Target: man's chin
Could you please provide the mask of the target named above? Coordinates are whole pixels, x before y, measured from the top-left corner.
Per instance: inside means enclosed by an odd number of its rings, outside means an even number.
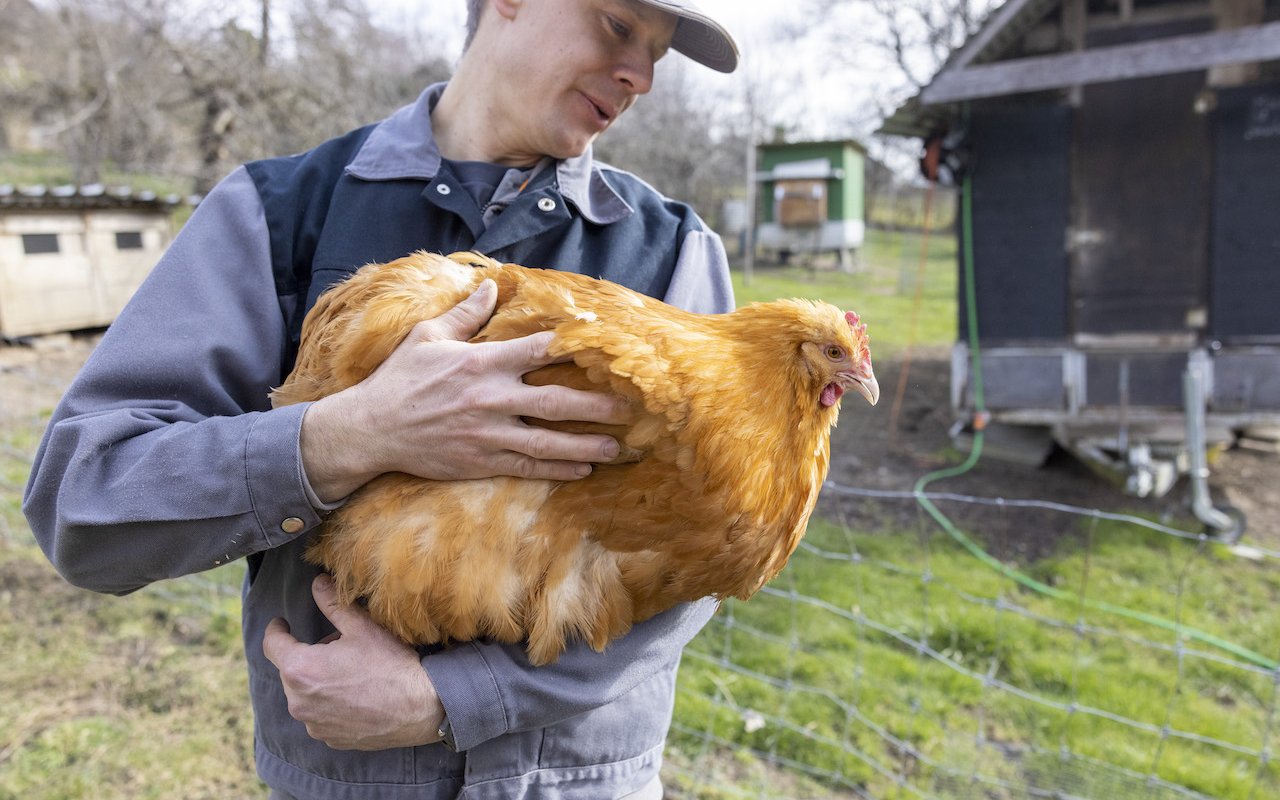
[[[601,131],[570,139],[561,143],[556,152],[547,154],[558,160],[566,160],[579,157],[590,150],[594,142],[599,138]]]
[[[592,140],[564,148],[558,153],[552,155],[552,157],[558,160],[568,160],[580,157],[590,149],[595,137]]]

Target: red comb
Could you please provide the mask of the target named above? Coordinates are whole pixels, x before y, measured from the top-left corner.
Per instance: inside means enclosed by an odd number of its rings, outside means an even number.
[[[850,311],[845,313],[845,319],[852,331],[856,334],[861,334],[861,338],[858,356],[858,360],[870,366],[871,360],[868,343],[869,338],[865,323],[861,323],[859,315],[854,312]]]

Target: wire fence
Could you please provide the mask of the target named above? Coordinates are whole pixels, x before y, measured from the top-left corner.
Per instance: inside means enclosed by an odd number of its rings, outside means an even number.
[[[689,648],[681,679],[673,739],[679,752],[670,767],[676,797],[1077,798],[1266,798],[1280,796],[1280,774],[1273,762],[1280,666],[1267,656],[1279,650],[1272,621],[1280,552],[1264,547],[1229,548],[1199,533],[1126,514],[1047,501],[868,489],[830,483],[824,489],[842,519],[848,503],[995,507],[999,526],[1035,536],[1022,517],[1031,510],[1058,516],[1060,526],[1077,531],[1063,551],[1037,563],[1034,581],[1055,587],[1047,596],[981,562],[921,512],[914,533],[869,533],[816,521],[784,573],[749,603],[727,602],[704,635]]]
[[[1237,798],[1251,800],[1280,797],[1280,774],[1273,753],[1280,728],[1280,617],[1273,609],[1280,592],[1280,552],[1267,546],[1228,547],[1194,531],[1130,514],[1039,499],[1011,499],[944,492],[888,491],[829,483],[824,490],[828,520],[816,520],[785,571],[748,603],[729,601],[685,653],[665,773],[670,798],[1093,798]],[[960,518],[966,509],[985,509],[984,524],[1031,537],[1047,526],[1072,532],[1054,553],[1025,564],[987,564],[924,512],[922,501]],[[20,489],[49,405],[42,401],[0,415],[28,421],[30,432],[0,441],[0,485],[11,497]],[[177,604],[218,609],[232,617],[239,589],[228,576],[197,575],[146,590]],[[0,376],[27,382],[36,393],[58,394],[65,381],[32,367]],[[892,510],[884,519],[915,519],[905,530],[866,530],[871,506]],[[0,513],[0,540],[20,538]],[[970,530],[979,542],[990,530]]]

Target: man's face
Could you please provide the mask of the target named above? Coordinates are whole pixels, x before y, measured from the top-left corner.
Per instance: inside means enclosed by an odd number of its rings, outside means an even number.
[[[493,54],[503,80],[503,107],[494,109],[495,117],[504,121],[501,137],[509,163],[530,163],[545,154],[559,159],[579,155],[652,85],[654,64],[666,52],[675,30],[676,17],[633,0],[519,0],[509,18],[502,52]]]

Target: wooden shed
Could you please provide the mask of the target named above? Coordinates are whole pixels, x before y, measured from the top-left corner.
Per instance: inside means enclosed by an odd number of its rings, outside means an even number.
[[[1228,443],[1240,435],[1275,435],[1280,411],[1280,0],[1011,0],[998,8],[923,90],[887,119],[882,132],[937,141],[943,159],[967,179],[972,212],[968,227],[960,218],[960,237],[972,244],[972,271],[986,408],[995,421],[1042,430],[1090,461],[1123,474],[1136,493],[1163,492],[1203,444]],[[975,403],[964,295],[967,278],[961,259],[961,333],[953,362],[953,403],[962,418],[972,413]],[[1202,410],[1208,415],[1201,443],[1186,422]]]
[[[836,252],[842,266],[851,268],[856,250],[862,246],[865,234],[864,205],[864,170],[866,150],[859,142],[848,140],[764,144],[759,147],[757,182],[761,185],[755,244],[783,255],[794,253]]]
[[[109,325],[155,264],[173,237],[171,214],[179,199],[98,186],[17,189],[0,185],[0,337],[12,338]]]

